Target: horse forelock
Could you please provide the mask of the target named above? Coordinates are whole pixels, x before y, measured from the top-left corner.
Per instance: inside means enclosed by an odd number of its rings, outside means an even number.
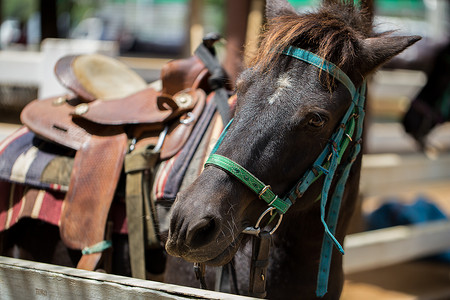
[[[261,70],[271,69],[275,65],[283,49],[289,45],[293,45],[313,52],[327,60],[332,62],[341,68],[355,64],[360,45],[359,40],[373,36],[372,13],[372,7],[369,5],[358,8],[351,2],[344,0],[328,0],[315,12],[306,13],[301,15],[293,14],[288,14],[274,18],[270,20],[262,37],[262,42],[257,55],[251,65]]]

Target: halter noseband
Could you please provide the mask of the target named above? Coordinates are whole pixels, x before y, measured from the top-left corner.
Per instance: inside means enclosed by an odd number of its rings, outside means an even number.
[[[214,166],[224,170],[239,180],[257,194],[259,198],[263,200],[268,204],[269,208],[263,212],[256,225],[245,229],[244,233],[259,236],[260,232],[259,223],[268,212],[277,211],[280,215],[278,223],[270,232],[271,235],[278,227],[281,222],[282,217],[287,211],[321,175],[325,176],[320,199],[320,218],[325,230],[320,259],[316,293],[317,297],[322,297],[327,291],[329,273],[333,243],[343,255],[343,248],[334,236],[337,224],[340,206],[351,167],[361,149],[361,141],[363,125],[366,83],[364,81],[360,88],[356,89],[350,78],[334,64],[308,51],[290,45],[281,53],[308,63],[328,73],[348,88],[353,100],[341,121],[340,126],[336,129],[328,143],[311,167],[285,197],[279,197],[271,190],[270,186],[265,184],[239,164],[225,157],[215,153],[233,120],[226,126],[204,166]],[[325,209],[331,184],[338,166],[343,170],[331,199],[328,214],[325,221]],[[348,161],[340,162],[351,140],[356,140]]]

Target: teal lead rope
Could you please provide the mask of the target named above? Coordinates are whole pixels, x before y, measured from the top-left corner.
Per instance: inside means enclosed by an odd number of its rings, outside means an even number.
[[[270,186],[263,183],[243,167],[228,158],[215,154],[233,120],[230,121],[223,131],[204,167],[211,165],[221,168],[238,179],[257,194],[271,207],[276,208],[278,213],[284,214],[288,209],[321,175],[325,176],[320,201],[320,218],[323,225],[325,234],[323,240],[319,265],[316,293],[317,297],[323,297],[327,291],[333,243],[339,251],[344,254],[343,248],[334,236],[337,224],[341,202],[351,167],[361,149],[360,141],[362,134],[366,83],[364,82],[358,91],[349,77],[335,65],[308,51],[291,46],[284,49],[283,54],[288,55],[311,64],[327,72],[346,86],[352,97],[352,102],[341,122],[341,126],[336,130],[328,144],[313,164],[313,166],[290,192],[285,198],[280,198],[271,191]],[[334,193],[331,199],[328,214],[325,220],[328,193],[338,166],[342,168],[343,172],[338,182]],[[351,152],[349,161],[340,166],[342,156],[346,150],[355,130],[357,131],[354,137],[357,142]]]
[[[339,212],[346,184],[351,168],[361,149],[361,141],[364,117],[364,108],[366,84],[364,82],[358,94],[358,103],[355,109],[355,115],[358,116],[356,130],[355,138],[357,142],[352,150],[349,159],[343,167],[344,169],[336,186],[336,189],[331,200],[329,208],[326,222],[325,222],[321,211],[321,217],[322,223],[326,223],[330,233],[325,235],[324,234],[319,265],[316,292],[317,297],[322,297],[326,294],[328,285],[330,268],[332,256],[332,243],[336,229],[339,215]],[[339,247],[339,251],[343,254],[343,249]],[[323,195],[322,193],[322,202],[324,202]]]

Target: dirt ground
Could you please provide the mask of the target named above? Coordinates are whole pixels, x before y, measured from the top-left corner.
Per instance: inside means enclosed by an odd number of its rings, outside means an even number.
[[[341,300],[355,300],[359,299],[370,300],[425,300],[450,299],[450,264],[444,264],[437,262],[422,260],[416,261],[378,269],[367,272],[356,273],[347,276]]]

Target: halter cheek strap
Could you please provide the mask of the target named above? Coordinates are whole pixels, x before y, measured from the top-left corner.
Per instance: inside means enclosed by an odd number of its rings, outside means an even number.
[[[269,185],[265,184],[239,164],[223,156],[215,154],[233,120],[226,126],[204,167],[211,165],[224,170],[242,182],[253,191],[273,209],[277,211],[281,216],[292,206],[317,179],[324,175],[325,177],[320,198],[320,217],[325,233],[323,240],[319,267],[316,294],[319,298],[326,294],[332,254],[332,245],[334,244],[340,252],[344,254],[343,248],[334,236],[337,224],[340,206],[351,167],[361,149],[360,141],[362,136],[366,83],[364,82],[358,91],[349,77],[335,65],[308,51],[290,46],[284,50],[283,54],[290,56],[308,63],[327,72],[347,87],[352,97],[352,101],[341,121],[340,125],[333,134],[327,145],[309,170],[286,196],[281,198],[274,194]],[[327,217],[325,210],[327,203],[329,190],[338,166],[342,169],[342,174],[338,181],[330,203]],[[348,161],[340,163],[344,153],[353,139],[357,142],[351,150]],[[259,228],[255,231],[259,233]],[[246,233],[251,232],[246,229]]]

